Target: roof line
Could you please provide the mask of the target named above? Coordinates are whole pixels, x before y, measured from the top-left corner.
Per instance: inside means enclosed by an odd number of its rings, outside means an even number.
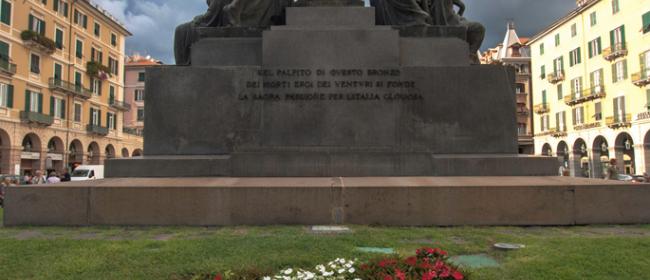
[[[602,0],[587,0],[589,2],[577,7],[563,17],[557,20],[532,37],[527,44],[528,46],[537,41],[561,25],[567,22],[575,17],[575,16],[581,14],[585,10],[593,6]]]

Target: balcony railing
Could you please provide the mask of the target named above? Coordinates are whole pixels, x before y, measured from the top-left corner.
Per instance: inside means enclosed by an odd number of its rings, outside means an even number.
[[[36,112],[26,111],[22,111],[21,110],[20,115],[21,120],[26,122],[29,123],[41,125],[48,126],[52,125],[55,119],[51,116]]]
[[[548,82],[554,84],[555,84],[564,80],[565,79],[564,72],[565,71],[557,71],[557,72],[549,74],[547,77]]]
[[[609,117],[606,118],[606,124],[609,128],[615,129],[623,127],[630,127],[631,125],[631,116],[630,114],[627,114],[623,115],[617,115]]]
[[[530,113],[529,109],[525,107],[519,107],[521,108],[517,108],[517,114],[525,116],[528,116]]]
[[[123,129],[123,133],[129,134],[137,136],[143,136],[143,130],[141,130],[134,128],[130,128],[124,127]]]
[[[113,99],[110,99],[109,102],[110,106],[118,110],[123,111],[128,111],[131,109],[131,105],[128,103],[122,101],[118,101]]]
[[[605,97],[606,95],[604,87],[605,86],[599,85],[593,87],[589,89],[583,90],[577,94],[574,92],[569,95],[564,97],[565,104],[570,105],[570,106]]]
[[[605,60],[612,61],[619,57],[627,56],[628,52],[628,51],[626,47],[626,44],[622,42],[618,43],[617,43],[612,46],[605,49],[604,49],[602,54]]]
[[[12,76],[16,74],[17,70],[17,65],[13,63],[12,63],[8,60],[0,58],[0,73],[4,74],[8,76]]]
[[[66,94],[68,94],[86,99],[92,98],[92,92],[88,89],[84,88],[83,86],[74,84],[55,78],[49,78],[49,86],[51,90],[56,91],[60,91]]]
[[[650,84],[650,68],[646,68],[641,71],[637,73],[632,74],[632,82],[637,86],[642,87],[647,85]]]
[[[50,54],[54,53],[56,50],[56,43],[52,40],[36,32],[30,30],[26,30],[21,33],[21,38],[23,41],[24,45],[30,48]]]
[[[535,105],[533,111],[537,114],[542,114],[546,113],[550,111],[550,107],[548,103],[543,103],[541,104]]]
[[[103,127],[98,125],[89,124],[88,126],[87,124],[87,131],[92,134],[95,134],[105,136],[109,134],[109,130],[107,127]]]
[[[574,130],[578,131],[579,130],[583,130],[600,127],[601,126],[601,122],[594,122],[592,123],[588,123],[578,124],[574,126]]]

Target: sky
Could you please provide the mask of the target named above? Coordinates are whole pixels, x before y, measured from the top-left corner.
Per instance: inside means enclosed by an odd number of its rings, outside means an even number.
[[[191,19],[196,15],[203,13],[207,8],[205,0],[92,0],[120,20],[134,34],[126,41],[126,51],[128,55],[136,53],[143,55],[148,55],[161,60],[167,64],[173,64],[173,34],[176,26]],[[493,47],[502,41],[505,34],[507,20],[514,20],[519,37],[531,37],[557,19],[569,13],[575,6],[575,1],[571,0],[465,0],[467,7],[466,16],[469,20],[482,22],[487,28],[486,38],[482,49]]]

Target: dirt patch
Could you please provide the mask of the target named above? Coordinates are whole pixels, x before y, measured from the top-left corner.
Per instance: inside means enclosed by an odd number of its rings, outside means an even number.
[[[616,236],[641,237],[650,236],[650,230],[648,229],[632,227],[587,227],[579,230],[576,233],[583,236]]]
[[[88,232],[86,233],[81,233],[73,237],[72,239],[77,240],[93,240],[98,239],[98,233],[94,232]]]
[[[154,236],[153,239],[159,241],[166,241],[171,240],[174,236],[174,234],[161,234]]]
[[[44,236],[41,232],[32,230],[28,230],[30,231],[22,231],[13,236],[15,237],[14,238],[18,240],[23,240],[40,239],[44,237]]]

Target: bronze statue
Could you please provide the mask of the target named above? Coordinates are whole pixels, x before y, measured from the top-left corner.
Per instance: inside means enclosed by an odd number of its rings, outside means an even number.
[[[476,64],[480,63],[478,57],[477,53],[481,46],[485,36],[485,27],[481,24],[477,22],[473,22],[469,21],[463,16],[466,8],[464,2],[461,0],[431,0],[433,1],[430,8],[430,12],[434,25],[463,26],[467,28],[467,41],[470,46],[470,58],[472,62]],[[459,8],[458,12],[455,11],[455,5]]]
[[[380,25],[410,26],[415,25],[431,25],[431,18],[427,11],[429,10],[428,0],[370,0],[371,6],[375,7],[376,13],[376,23]]]

